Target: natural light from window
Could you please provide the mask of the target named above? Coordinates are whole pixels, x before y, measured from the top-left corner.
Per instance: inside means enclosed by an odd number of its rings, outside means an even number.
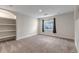
[[[45,21],[44,22],[44,31],[47,32],[52,32],[53,30],[53,20],[47,20]]]

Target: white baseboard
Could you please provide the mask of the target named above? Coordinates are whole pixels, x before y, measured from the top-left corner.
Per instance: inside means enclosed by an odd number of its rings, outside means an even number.
[[[39,33],[42,34],[51,36],[62,37],[60,38],[65,38],[69,39],[74,40],[74,36],[69,35],[71,36],[67,35],[60,35],[56,33],[57,34],[45,33]]]
[[[18,40],[26,38],[37,35],[37,33],[33,33],[26,35],[18,38],[15,40]]]

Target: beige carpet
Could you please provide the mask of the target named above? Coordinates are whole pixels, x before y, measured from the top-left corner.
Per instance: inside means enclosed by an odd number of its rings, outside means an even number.
[[[50,53],[48,52],[53,53],[70,53],[74,52],[75,54],[76,51],[74,41],[66,39],[62,39],[54,37],[46,36],[42,35],[38,35],[36,36],[32,36],[34,37],[27,38],[20,40],[14,41],[0,42],[0,52],[9,52],[7,53],[12,52],[13,52],[17,53],[15,52],[20,53],[29,53],[27,52],[32,53],[39,53],[37,52],[44,53]]]

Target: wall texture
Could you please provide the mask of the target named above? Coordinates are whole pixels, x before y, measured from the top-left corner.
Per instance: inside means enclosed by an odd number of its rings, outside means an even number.
[[[50,35],[60,37],[72,39],[74,39],[74,13],[72,12],[68,13],[66,13],[59,15],[54,16],[56,19],[56,25],[57,33],[55,34],[51,32],[42,32],[42,28],[41,30],[42,26],[42,23],[41,25],[42,21],[41,20],[37,20],[39,21],[39,28],[38,33],[41,34]],[[54,18],[52,17],[46,17],[48,18],[42,18],[45,20]]]
[[[37,26],[38,24],[37,19],[31,17],[27,15],[19,14],[21,13],[16,13],[17,18],[16,22],[18,23],[16,23],[17,29],[17,40],[31,36],[38,34],[37,33]]]

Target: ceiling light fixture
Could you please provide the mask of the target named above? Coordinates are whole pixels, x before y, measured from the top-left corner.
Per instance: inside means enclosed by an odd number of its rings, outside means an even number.
[[[39,12],[42,12],[42,9],[39,9]]]

